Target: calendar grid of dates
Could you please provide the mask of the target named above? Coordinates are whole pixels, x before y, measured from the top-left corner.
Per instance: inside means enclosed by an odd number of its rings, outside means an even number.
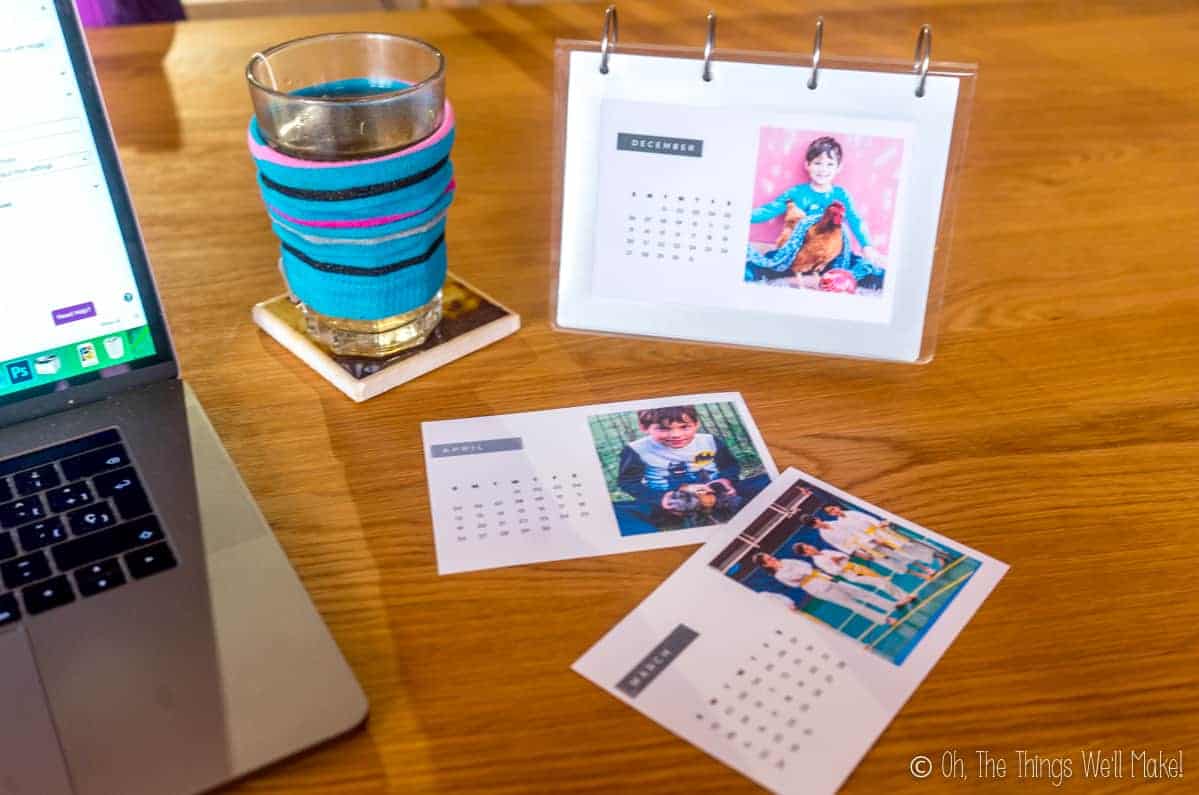
[[[518,477],[479,479],[450,486],[452,528],[457,544],[507,538],[527,538],[531,535],[551,533],[572,520],[589,518],[592,510],[585,493],[584,486],[577,473],[547,475],[526,475]]]
[[[705,255],[725,255],[729,253],[733,202],[723,198],[656,191],[630,191],[625,217],[623,256],[644,260],[694,263]]]
[[[813,740],[821,709],[847,665],[827,650],[793,633],[776,628],[769,638],[763,640],[713,688],[706,702],[695,711],[693,718],[700,727],[733,751],[752,757],[760,764],[782,770],[795,763]]]

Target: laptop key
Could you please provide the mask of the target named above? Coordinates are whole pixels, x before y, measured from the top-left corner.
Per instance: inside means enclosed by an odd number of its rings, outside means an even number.
[[[78,480],[108,470],[128,466],[130,462],[127,453],[122,445],[118,444],[98,450],[93,451],[62,461],[60,465],[67,480]]]
[[[167,543],[161,543],[128,553],[124,557],[126,565],[134,578],[140,579],[176,566],[176,560]]]
[[[0,577],[7,588],[11,590],[50,577],[52,573],[47,558],[43,552],[38,551],[28,555],[4,562],[0,566]]]
[[[93,480],[97,495],[101,497],[113,497],[140,485],[135,470],[131,467],[124,468],[96,475]]]
[[[71,570],[107,558],[112,557],[144,545],[162,541],[164,537],[157,519],[151,515],[140,519],[85,535],[51,548],[50,552],[60,571]]]
[[[114,512],[105,503],[83,507],[67,514],[68,523],[73,534],[77,536],[103,529],[116,524],[116,518]]]
[[[20,608],[15,595],[11,594],[0,595],[0,627],[19,620],[21,616]]]
[[[85,567],[74,572],[74,576],[77,588],[82,596],[89,597],[125,584],[126,579],[116,558],[112,558]]]
[[[113,499],[114,503],[122,518],[127,520],[150,513],[152,509],[144,490],[139,485],[127,493],[119,495]]]
[[[111,498],[121,517],[126,520],[152,512],[150,504],[143,488],[133,468],[129,467],[101,474],[92,479],[99,498]]]
[[[12,538],[11,533],[0,531],[0,561],[13,557],[17,555],[17,551],[15,543]]]
[[[78,507],[92,503],[95,499],[90,488],[85,482],[77,482],[47,492],[46,497],[52,511],[59,513]]]
[[[4,502],[12,499],[14,495],[5,478],[0,477],[0,502]]]
[[[124,532],[122,537],[128,545],[126,548],[132,548],[147,544],[163,541],[165,537],[156,517],[150,516],[122,525]]]
[[[0,505],[0,528],[9,528],[28,523],[46,516],[45,508],[40,497],[36,496],[20,499]]]
[[[63,482],[51,463],[50,464],[13,475],[13,482],[18,494],[24,496],[58,486]]]
[[[66,576],[59,576],[25,588],[21,592],[26,611],[32,616],[72,602],[76,599]]]
[[[17,528],[17,534],[23,548],[27,553],[60,541],[67,540],[68,534],[61,518],[57,517],[50,518]]]

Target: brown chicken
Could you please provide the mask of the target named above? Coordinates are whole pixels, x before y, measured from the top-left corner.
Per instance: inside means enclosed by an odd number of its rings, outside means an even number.
[[[788,201],[783,225],[774,243],[773,248],[778,249],[782,247],[792,235],[799,222],[803,220],[806,216],[793,202]]]
[[[828,264],[842,253],[844,242],[842,227],[845,215],[845,207],[840,201],[834,201],[826,209],[820,219],[807,230],[803,244],[790,265],[791,272],[796,275],[820,274]]]

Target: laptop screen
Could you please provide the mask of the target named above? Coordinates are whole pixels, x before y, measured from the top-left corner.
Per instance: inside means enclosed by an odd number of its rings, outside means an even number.
[[[0,403],[127,372],[139,363],[169,355],[161,331],[155,333],[151,325],[160,318],[145,266],[144,255],[116,164],[111,141],[72,10],[45,0],[8,0],[0,27],[0,85],[4,85],[4,109],[0,116]]]

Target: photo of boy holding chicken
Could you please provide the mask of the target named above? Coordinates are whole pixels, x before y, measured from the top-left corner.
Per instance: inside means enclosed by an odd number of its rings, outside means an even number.
[[[837,181],[845,165],[845,148],[836,136],[821,135],[807,142],[802,168],[808,180],[791,186],[751,211],[751,224],[764,224],[782,216],[783,225],[771,244],[750,245],[747,250],[745,279],[775,285],[847,293],[880,292],[885,277],[886,255],[873,243],[866,219],[846,186]],[[760,161],[759,189],[774,182],[773,175],[786,170],[776,142],[773,147],[765,142],[773,130],[765,129]],[[889,218],[888,207],[893,208],[894,189],[887,185],[889,175],[869,174],[867,179],[885,192],[881,204],[872,204],[876,216]],[[883,166],[896,158],[883,148],[880,158]],[[862,182],[860,170],[856,182]]]

